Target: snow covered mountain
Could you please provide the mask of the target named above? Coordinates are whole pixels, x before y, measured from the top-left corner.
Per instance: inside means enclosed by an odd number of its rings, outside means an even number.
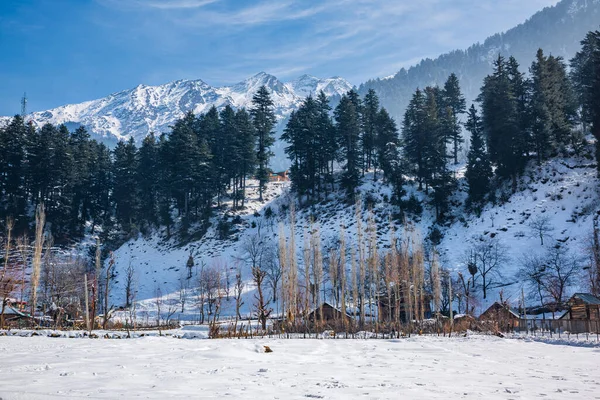
[[[468,102],[474,101],[478,94],[484,77],[492,72],[492,64],[499,54],[506,57],[513,55],[520,64],[521,71],[527,73],[539,47],[543,49],[545,53],[563,57],[567,62],[581,47],[580,42],[589,30],[597,30],[600,24],[600,0],[562,0],[552,7],[547,7],[535,14],[525,22],[503,33],[499,33],[489,37],[482,43],[477,43],[464,50],[457,50],[441,55],[434,59],[424,59],[416,65],[399,71],[394,75],[386,78],[370,80],[360,86],[359,91],[363,95],[371,88],[377,92],[383,105],[397,121],[401,121],[406,107],[416,88],[443,84],[451,73],[455,73],[460,80],[461,87]]]
[[[201,80],[180,80],[157,86],[140,85],[134,88],[115,93],[103,98],[76,104],[60,106],[54,109],[32,113],[29,117],[36,125],[40,126],[46,123],[59,124],[63,123],[72,128],[83,125],[98,139],[109,144],[132,137],[139,143],[151,130],[158,133],[168,131],[170,125],[190,110],[198,114],[206,111],[213,105],[220,109],[229,104],[235,108],[249,107],[256,91],[264,84],[270,91],[275,105],[277,118],[282,123],[309,93],[315,94],[322,90],[330,97],[337,97],[351,89],[352,85],[343,78],[337,77],[322,79],[307,75],[302,76],[292,81],[284,83],[274,76],[261,72],[232,86],[214,87]],[[287,162],[281,145],[274,148],[276,155],[272,163],[274,169],[284,168]]]

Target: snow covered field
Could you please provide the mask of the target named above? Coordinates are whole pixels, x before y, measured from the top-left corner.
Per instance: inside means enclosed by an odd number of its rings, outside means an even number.
[[[0,397],[4,400],[28,399],[84,398],[105,399],[126,398],[162,399],[171,398],[210,399],[289,399],[312,398],[337,399],[453,399],[460,398],[483,399],[600,399],[600,377],[597,373],[600,347],[581,347],[549,344],[484,336],[471,336],[467,338],[416,337],[396,340],[287,340],[272,339],[252,340],[191,340],[162,337],[148,337],[126,340],[0,337]],[[273,353],[263,353],[263,345],[269,345]]]

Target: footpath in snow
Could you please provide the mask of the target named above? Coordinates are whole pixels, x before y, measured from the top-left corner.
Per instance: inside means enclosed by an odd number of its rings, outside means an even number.
[[[8,337],[0,337],[0,396],[3,400],[70,399],[92,398],[96,399],[133,398],[156,399],[180,398],[201,399],[301,399],[312,398],[335,399],[460,399],[600,399],[600,377],[597,373],[600,348],[558,345],[481,336],[451,338],[423,337],[394,340],[285,340],[281,339],[229,340],[185,340],[161,337],[145,337],[129,340],[73,339],[42,337]],[[272,349],[272,353],[264,353],[265,344]]]

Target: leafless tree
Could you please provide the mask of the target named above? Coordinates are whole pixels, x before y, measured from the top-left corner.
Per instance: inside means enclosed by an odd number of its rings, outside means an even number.
[[[278,294],[280,282],[281,282],[283,273],[281,260],[279,258],[282,254],[279,252],[277,256],[275,254],[275,249],[271,248],[267,250],[266,263],[267,278],[272,294],[272,301],[277,304],[278,300]]]
[[[19,299],[21,304],[23,304],[25,292],[25,284],[26,270],[29,265],[29,260],[31,256],[31,250],[29,244],[28,238],[26,235],[22,235],[17,241],[16,245],[20,255],[21,268],[20,285],[20,295]]]
[[[542,247],[544,244],[544,238],[550,234],[555,228],[551,225],[551,220],[549,216],[544,214],[540,214],[531,220],[528,225],[532,232],[532,237],[539,237]]]
[[[7,221],[7,232],[6,237],[3,266],[0,272],[0,328],[4,328],[4,314],[8,299],[16,288],[18,279],[14,263],[10,261],[11,257],[11,246],[12,244],[11,239],[14,226],[14,222],[10,217]]]
[[[125,282],[125,308],[129,308],[131,306],[135,288],[134,287],[135,269],[131,258],[128,265],[126,269]]]
[[[570,253],[567,248],[557,245],[551,248],[547,251],[544,275],[545,285],[547,291],[557,305],[562,304],[566,299],[566,293],[568,288],[574,281],[580,271],[582,271],[582,263],[580,258],[573,253]]]
[[[461,304],[463,297],[465,302],[465,314],[471,314],[470,302],[471,296],[471,278],[465,279],[464,275],[459,271],[458,275],[460,286],[458,286],[459,290],[458,289],[457,294],[459,301],[459,305]]]
[[[203,324],[204,321],[204,302],[208,308],[207,311],[209,317],[214,316],[221,294],[221,272],[214,264],[209,267],[202,267],[199,277],[199,290],[201,294],[202,302],[200,306],[202,309],[201,314]]]
[[[441,278],[439,265],[438,256],[435,250],[433,252],[431,262],[430,274],[431,278],[431,284],[433,296],[433,300],[434,310],[436,317],[439,316],[441,309],[442,294],[441,291]]]
[[[487,299],[487,291],[502,278],[501,268],[504,263],[508,262],[507,249],[497,238],[492,238],[485,236],[480,238],[479,242],[470,249],[469,254],[473,256],[473,261],[482,280],[483,299]]]
[[[109,299],[112,283],[114,271],[115,263],[114,253],[111,251],[108,262],[106,265],[104,273],[103,292],[103,312],[104,310],[103,319],[103,329],[106,329],[112,313],[112,305],[109,304]]]
[[[527,253],[523,255],[521,262],[521,266],[517,274],[518,279],[527,285],[528,293],[535,295],[539,301],[541,306],[544,306],[546,302],[545,284],[546,264],[544,258],[536,254]]]
[[[268,256],[268,248],[262,237],[257,233],[247,238],[243,243],[242,247],[246,260],[251,265],[252,278],[256,286],[255,303],[256,314],[264,331],[266,328],[266,323],[272,311],[268,306],[270,299],[264,294],[264,282],[267,276],[267,271],[265,266]]]
[[[240,310],[244,303],[242,299],[242,296],[244,288],[244,283],[242,279],[241,269],[238,268],[236,272],[235,279],[234,296],[236,304],[236,327],[237,325],[237,320],[241,318]]]
[[[259,264],[252,267],[252,275],[254,283],[256,286],[255,303],[256,315],[260,323],[263,330],[266,330],[266,324],[269,317],[272,311],[271,307],[268,307],[269,299],[265,297],[263,287],[264,289],[264,280],[267,274],[266,271],[261,268]]]
[[[38,205],[36,211],[35,220],[36,222],[34,252],[32,262],[32,272],[30,282],[31,298],[30,296],[31,306],[31,314],[34,318],[37,304],[37,291],[39,282],[42,259],[42,254],[44,243],[44,235],[45,215],[44,206],[43,203]]]
[[[181,306],[181,313],[184,313],[187,300],[187,298],[189,290],[189,281],[187,277],[187,275],[183,276],[181,276],[179,280],[179,302]]]

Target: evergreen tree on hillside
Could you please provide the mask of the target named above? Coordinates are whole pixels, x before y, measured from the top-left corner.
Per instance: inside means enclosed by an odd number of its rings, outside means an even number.
[[[519,168],[521,173],[525,165],[530,151],[531,131],[531,117],[530,113],[531,93],[531,83],[519,69],[520,65],[512,55],[507,62],[507,70],[512,92],[514,97],[516,112],[516,117],[517,131],[514,135],[513,153],[522,155],[516,159],[520,162]]]
[[[448,208],[448,201],[454,182],[454,180],[447,166],[446,142],[443,121],[440,117],[439,113],[445,111],[438,105],[443,100],[441,91],[436,87],[428,87],[425,91],[425,121],[424,128],[427,138],[426,145],[424,148],[424,168],[426,188],[426,193],[430,185],[433,190],[433,205],[435,206],[437,219],[442,219],[445,215]]]
[[[28,219],[26,215],[27,196],[25,184],[26,158],[25,146],[28,134],[28,129],[24,122],[22,117],[17,115],[10,122],[1,132],[2,136],[0,140],[3,146],[3,150],[0,155],[0,175],[2,191],[3,222],[9,217],[13,218],[15,222],[15,228],[17,232],[22,231],[26,226]]]
[[[239,200],[244,208],[246,195],[246,178],[253,175],[256,165],[256,154],[255,131],[251,116],[246,110],[242,108],[236,112],[235,118],[236,128],[236,148],[235,153],[237,162],[234,167],[236,170],[236,176],[234,186],[237,187],[234,197],[235,206],[237,207]]]
[[[481,120],[474,105],[472,105],[468,112],[468,118],[465,124],[465,128],[471,133],[471,144],[468,155],[465,175],[469,188],[469,202],[472,204],[479,204],[484,200],[485,196],[490,191],[490,180],[492,177],[492,169],[486,149]]]
[[[567,77],[566,67],[561,58],[550,56],[546,58],[540,48],[530,69],[532,77],[531,119],[532,137],[537,155],[538,163],[557,152],[562,147],[568,144],[571,137],[572,122],[574,113],[572,89]]]
[[[60,125],[56,131],[56,136],[53,142],[51,166],[52,175],[52,181],[50,185],[50,190],[44,204],[52,235],[57,243],[65,243],[68,239],[70,228],[72,227],[70,219],[72,214],[73,190],[73,177],[74,173],[73,156],[70,145],[70,133],[65,125]],[[110,156],[107,149],[107,155],[110,165]]]
[[[378,166],[375,148],[376,140],[377,120],[379,109],[379,100],[376,93],[373,89],[369,89],[368,93],[366,94],[362,103],[362,128],[363,126],[362,135],[363,161],[363,176],[365,171]]]
[[[167,239],[170,239],[172,233],[171,228],[173,224],[172,210],[173,186],[173,176],[174,170],[171,157],[172,152],[171,147],[166,134],[162,133],[158,140],[157,167],[159,171],[157,183],[157,196],[158,216],[159,224],[166,227]]]
[[[381,108],[377,115],[376,134],[376,139],[377,157],[379,165],[382,170],[384,179],[392,185],[394,196],[394,202],[399,203],[404,193],[403,188],[404,181],[401,160],[399,133],[395,122],[388,113],[385,108]]]
[[[523,88],[518,86],[520,78],[513,65],[509,65],[500,55],[494,63],[494,73],[485,78],[478,100],[481,104],[483,129],[485,134],[491,162],[497,166],[497,174],[503,178],[511,178],[513,183],[513,190],[516,190],[517,175],[523,170],[526,158],[524,146],[527,142],[526,132],[522,131],[524,114],[523,105],[523,93],[519,93]]]
[[[588,33],[581,43],[582,48],[571,61],[571,76],[577,96],[578,101],[581,111],[581,118],[584,125],[590,126],[592,133],[596,140],[596,157],[599,175],[600,173],[600,69],[600,31],[593,31]]]
[[[341,179],[341,186],[346,192],[350,200],[354,199],[355,191],[360,183],[361,170],[362,162],[361,164],[360,134],[361,134],[360,113],[356,105],[361,103],[358,102],[356,92],[350,91],[342,97],[334,112],[334,116],[339,149],[340,149],[339,158],[340,162],[345,162]]]
[[[112,172],[113,168],[111,156],[111,152],[105,144],[92,141],[92,147],[93,161],[90,168],[90,196],[92,200],[90,210],[90,214],[92,225],[92,234],[96,225],[105,226],[109,225],[112,213],[113,206],[111,202],[111,195],[114,185]]]
[[[137,221],[137,214],[139,207],[138,175],[137,175],[139,168],[138,163],[137,150],[133,138],[126,142],[119,141],[113,153],[114,161],[113,166],[114,186],[112,195],[115,206],[115,215],[116,221],[125,233],[131,233],[134,225]]]
[[[138,153],[137,176],[137,184],[139,188],[139,212],[140,228],[145,229],[148,227],[154,227],[158,226],[159,222],[158,212],[160,176],[159,163],[159,147],[157,139],[154,132],[150,132],[144,139]]]
[[[425,121],[427,117],[426,110],[426,100],[423,92],[418,88],[412,98],[408,106],[404,116],[402,132],[404,145],[404,153],[413,173],[416,177],[419,184],[419,190],[422,190],[424,179],[426,176],[426,154],[425,156],[428,138],[425,126]]]
[[[451,143],[453,151],[454,164],[458,164],[458,153],[461,145],[464,141],[461,134],[461,129],[459,121],[459,117],[466,112],[466,101],[461,91],[459,81],[456,75],[452,73],[447,80],[442,91],[442,99],[441,103],[443,107],[442,116],[446,138],[446,142]]]
[[[256,139],[257,144],[256,149],[257,170],[256,175],[259,182],[259,200],[263,202],[263,193],[269,178],[269,162],[272,155],[271,148],[275,141],[273,129],[276,122],[275,114],[273,109],[274,104],[268,91],[265,86],[261,86],[258,91],[253,97],[251,113],[255,129]]]
[[[237,134],[236,113],[229,104],[219,113],[220,125],[219,136],[211,150],[212,156],[213,174],[214,172],[217,197],[217,204],[221,206],[221,199],[235,172],[233,167],[232,169],[233,162],[238,162],[236,151],[236,140]]]
[[[72,237],[80,237],[83,233],[84,223],[90,219],[90,209],[92,201],[90,193],[90,167],[93,160],[91,141],[90,135],[84,127],[79,127],[72,133],[70,141],[70,149],[73,155],[73,171],[72,176],[73,198],[71,210],[71,226],[70,233]]]
[[[167,157],[171,171],[172,184],[170,185],[172,190],[171,194],[175,199],[179,213],[184,219],[184,224],[189,217],[192,204],[191,196],[192,197],[199,172],[199,168],[201,160],[200,153],[200,149],[196,132],[197,122],[196,118],[193,113],[189,112],[181,119],[177,121],[173,127],[169,137],[169,145],[167,148],[169,152]]]
[[[328,185],[331,185],[333,191],[334,177],[333,172],[338,150],[338,144],[336,140],[335,129],[330,115],[331,109],[328,98],[324,92],[320,91],[316,100],[317,112],[316,131],[316,148],[317,146],[316,154],[319,167],[319,173],[322,179],[319,179],[319,192],[321,192],[321,183],[326,193]]]
[[[26,176],[27,186],[30,193],[32,202],[36,205],[42,202],[47,203],[49,191],[51,190],[53,171],[52,158],[53,160],[55,149],[55,142],[58,136],[58,129],[53,125],[48,123],[43,125],[41,130],[29,129],[26,142],[27,161]],[[47,211],[49,205],[45,205]]]

